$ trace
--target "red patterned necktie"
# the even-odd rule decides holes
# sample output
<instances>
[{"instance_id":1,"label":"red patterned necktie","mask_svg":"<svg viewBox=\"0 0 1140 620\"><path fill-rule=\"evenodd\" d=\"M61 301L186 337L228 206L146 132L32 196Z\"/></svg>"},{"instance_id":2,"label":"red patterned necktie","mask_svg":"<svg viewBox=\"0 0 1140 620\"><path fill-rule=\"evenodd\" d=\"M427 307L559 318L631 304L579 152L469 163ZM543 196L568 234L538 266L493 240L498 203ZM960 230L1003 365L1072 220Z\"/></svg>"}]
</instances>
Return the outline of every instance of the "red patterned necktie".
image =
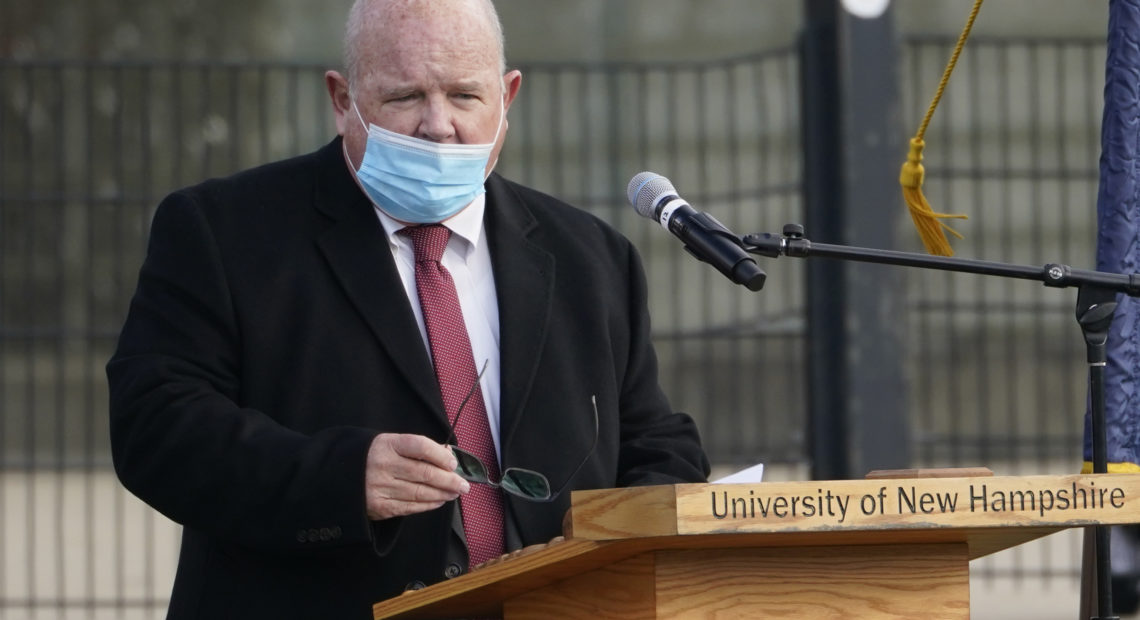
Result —
<instances>
[{"instance_id":1,"label":"red patterned necktie","mask_svg":"<svg viewBox=\"0 0 1140 620\"><path fill-rule=\"evenodd\" d=\"M411 238L414 248L416 285L428 335L435 370L449 422L454 420L463 399L479 379L453 278L440 262L451 231L442 225L424 225L404 228L399 232ZM470 492L461 498L461 511L471 567L500 556L504 549L504 518L503 499L498 489L484 484L472 484ZM481 390L477 388L468 401L455 429L459 447L475 456L485 465L492 480L498 480L499 468Z\"/></svg>"}]
</instances>

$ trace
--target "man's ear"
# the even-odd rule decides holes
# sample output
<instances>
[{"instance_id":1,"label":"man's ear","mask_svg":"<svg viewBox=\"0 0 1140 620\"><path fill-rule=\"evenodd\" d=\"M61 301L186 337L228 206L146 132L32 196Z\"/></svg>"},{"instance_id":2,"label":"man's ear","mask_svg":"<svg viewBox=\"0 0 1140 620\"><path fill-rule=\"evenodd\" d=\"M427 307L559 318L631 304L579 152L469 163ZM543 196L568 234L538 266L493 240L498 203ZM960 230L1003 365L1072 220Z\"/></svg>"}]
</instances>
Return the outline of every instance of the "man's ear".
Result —
<instances>
[{"instance_id":1,"label":"man's ear","mask_svg":"<svg viewBox=\"0 0 1140 620\"><path fill-rule=\"evenodd\" d=\"M521 72L517 69L509 72L503 76L504 86L504 110L508 109L519 91L521 84Z\"/></svg>"},{"instance_id":2,"label":"man's ear","mask_svg":"<svg viewBox=\"0 0 1140 620\"><path fill-rule=\"evenodd\" d=\"M334 117L338 135L344 136L349 116L352 112L352 103L347 80L336 71L331 70L325 73L326 86L330 97L334 113Z\"/></svg>"}]
</instances>

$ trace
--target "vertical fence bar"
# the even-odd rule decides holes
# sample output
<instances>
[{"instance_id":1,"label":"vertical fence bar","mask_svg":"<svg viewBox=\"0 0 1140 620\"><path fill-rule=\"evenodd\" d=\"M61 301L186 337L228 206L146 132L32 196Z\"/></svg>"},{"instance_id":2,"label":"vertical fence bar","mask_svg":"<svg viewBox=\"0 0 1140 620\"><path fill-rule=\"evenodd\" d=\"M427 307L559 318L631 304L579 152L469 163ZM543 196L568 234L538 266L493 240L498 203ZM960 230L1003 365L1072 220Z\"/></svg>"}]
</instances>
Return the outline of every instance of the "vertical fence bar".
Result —
<instances>
[{"instance_id":1,"label":"vertical fence bar","mask_svg":"<svg viewBox=\"0 0 1140 620\"><path fill-rule=\"evenodd\" d=\"M692 89L694 99L693 103L696 165L698 209L715 211L709 204L715 191L711 186L708 165L709 152L708 137L709 129L707 120L709 67L694 67L692 72L696 88ZM697 310L701 318L693 336L698 348L703 386L707 386L701 409L707 411L712 409L713 394L718 390L717 366L715 353L718 337L710 332L713 327L713 299L719 289L714 290L712 277L703 277L699 283L701 291L699 296L700 300ZM732 419L720 425L726 429L733 427ZM726 291L728 286L722 279L716 279L717 284L722 284ZM696 265L706 270L702 275L711 276L705 265Z\"/></svg>"},{"instance_id":2,"label":"vertical fence bar","mask_svg":"<svg viewBox=\"0 0 1140 620\"><path fill-rule=\"evenodd\" d=\"M199 178L204 178L213 175L213 146L207 135L209 121L211 117L211 108L214 96L211 76L214 68L212 64L204 63L198 67L197 75L200 85L196 90L199 94L199 106L196 121L190 126L193 128L192 139L201 149Z\"/></svg>"},{"instance_id":3,"label":"vertical fence bar","mask_svg":"<svg viewBox=\"0 0 1140 620\"><path fill-rule=\"evenodd\" d=\"M9 250L8 237L10 233L6 222L9 218L7 182L7 157L8 145L6 140L0 139L0 408L0 479L7 481L9 457L6 438L10 436L7 422L10 415L8 362L10 337L6 326L11 324L6 301L8 294L8 274L4 266ZM9 556L6 533L8 526L8 509L7 492L11 484L0 485L0 600L10 599L7 564ZM0 83L6 90L12 87L15 80L7 62L0 61ZM7 105L0 103L0 136L9 135L14 131L8 127ZM0 605L0 620L7 619L7 605ZM6 16L8 11L5 4L0 14ZM0 31L6 32L6 28L0 25Z\"/></svg>"},{"instance_id":4,"label":"vertical fence bar","mask_svg":"<svg viewBox=\"0 0 1140 620\"><path fill-rule=\"evenodd\" d=\"M270 157L269 138L270 131L269 114L267 110L263 110L258 116L258 123L259 133L257 157L258 161L268 161ZM268 94L268 80L272 71L272 67L261 67L257 72L257 95L256 100L259 102L269 101Z\"/></svg>"},{"instance_id":5,"label":"vertical fence bar","mask_svg":"<svg viewBox=\"0 0 1140 620\"><path fill-rule=\"evenodd\" d=\"M56 128L57 138L55 149L55 171L58 175L57 195L52 196L55 225L54 280L55 314L54 339L55 375L54 386L55 450L53 467L46 468L54 473L54 521L56 533L65 532L64 507L65 456L67 449L65 429L67 428L65 391L67 386L66 353L69 330L65 304L68 298L64 276L67 262L64 245L65 235L69 235L66 225L69 219L66 212L70 194L69 167L66 156L68 128L65 107L64 65L54 69L54 80L56 87L53 124ZM66 549L63 540L56 538L53 553L57 578L55 600L57 613L62 616L66 607L67 593Z\"/></svg>"},{"instance_id":6,"label":"vertical fence bar","mask_svg":"<svg viewBox=\"0 0 1140 620\"><path fill-rule=\"evenodd\" d=\"M746 386L761 369L743 364L726 364L724 372L731 388L727 392L728 396L721 406L732 414L729 424L732 428L747 429L743 432L731 434L727 443L731 455L746 454L745 442L749 443L759 435L747 432L753 428L752 412L741 403L739 386ZM735 79L735 62L723 68L726 80L723 115L724 123L723 131L727 141L727 184L731 191L728 197L729 204L738 204L746 200L739 189L741 185L737 168L741 155L739 140L734 127L737 116L737 87ZM740 337L744 326L744 317L739 304L732 304L726 317L727 323L731 326L727 346L729 360L744 360L744 339ZM759 296L749 295L747 300L758 307L760 301ZM750 232L737 226L731 227L740 235ZM723 212L725 217L731 215L726 208ZM738 222L746 218L738 218Z\"/></svg>"},{"instance_id":7,"label":"vertical fence bar","mask_svg":"<svg viewBox=\"0 0 1140 620\"><path fill-rule=\"evenodd\" d=\"M127 260L123 252L124 246L123 233L125 206L123 193L127 175L123 159L125 144L125 111L122 103L125 91L124 66L115 66L111 75L115 98L110 127L113 150L110 160L110 172L113 190L108 198L110 211L115 215L115 225L111 228L114 257L112 273L114 274L113 289L120 293L128 290L122 278ZM121 616L125 615L128 605L128 576L126 570L130 555L126 524L127 514L124 494L120 492L115 494L113 514L116 576L115 593L115 610Z\"/></svg>"},{"instance_id":8,"label":"vertical fence bar","mask_svg":"<svg viewBox=\"0 0 1140 620\"><path fill-rule=\"evenodd\" d=\"M956 98L952 96L944 96L938 108L934 122L937 147L934 151L936 157L927 167L927 177L938 190L936 203L941 211L975 211L958 206L955 178L952 173L957 163L955 143L956 132L955 121L957 109ZM962 403L965 392L963 385L963 374L953 370L962 368L966 349L970 348L967 342L970 335L963 324L962 313L955 311L959 305L956 300L968 289L963 279L971 276L947 272L940 275L944 285L945 294L938 296L943 305L940 315L946 327L946 345L948 352L948 365L946 393L947 402ZM961 443L959 436L958 416L949 416L949 424L944 425L936 423L935 428L947 428L950 432L943 430L952 458L958 454ZM930 77L937 79L943 60L950 57L952 47L947 43L938 46L937 61L931 68ZM985 363L982 359L978 364L985 367ZM934 91L928 89L927 98ZM920 111L925 111L925 106L920 106Z\"/></svg>"},{"instance_id":9,"label":"vertical fence bar","mask_svg":"<svg viewBox=\"0 0 1140 620\"><path fill-rule=\"evenodd\" d=\"M129 190L137 203L143 203L150 199L150 183L153 178L151 145L150 141L152 66L138 67L139 134L138 139L138 164L141 177ZM155 579L156 567L154 555L156 546L156 513L147 510L144 517L142 537L145 553L142 564L143 578L141 593L144 609L147 601L157 600L159 596ZM123 222L136 222L140 231L149 230L145 217L138 217L133 213L124 213ZM135 205L131 206L141 214L146 214L148 209Z\"/></svg>"},{"instance_id":10,"label":"vertical fence bar","mask_svg":"<svg viewBox=\"0 0 1140 620\"><path fill-rule=\"evenodd\" d=\"M768 89L763 86L769 81L764 77L772 72L776 74L775 83L792 84L793 71L779 72L788 65L773 62L769 59L763 59L752 66L753 97L755 101L755 121L760 134L757 144L756 172L755 185L759 187L768 187L772 185L771 168L773 161L786 161L792 159L773 156L774 144L773 131L778 125L776 119L783 116L769 105ZM744 385L751 385L749 402L759 414L758 404L766 401L762 386L764 382L757 380ZM783 420L772 420L770 415L759 415L758 435L771 438L774 425L781 424ZM769 458L753 453L743 465ZM786 371L791 375L794 365L790 363L778 368L779 375ZM786 342L781 339L778 345L782 349L786 346ZM742 445L741 454L748 454L746 447ZM763 229L749 232L770 232ZM758 335L756 341L760 341L762 337ZM762 315L757 315L758 323ZM796 359L789 355L786 359ZM765 69L775 66L771 71ZM789 105L785 112L793 106ZM788 92L794 90L789 87Z\"/></svg>"},{"instance_id":11,"label":"vertical fence bar","mask_svg":"<svg viewBox=\"0 0 1140 620\"><path fill-rule=\"evenodd\" d=\"M90 164L95 159L94 107L89 104L83 107L86 161L88 165L84 166L83 197L87 227L87 246L92 254L82 268L84 274L83 281L87 283L87 315L88 329L92 331L97 323L96 304L98 298L94 276L95 267L96 229L94 225L95 216L93 203L94 177ZM88 383L84 408L84 441L82 463L84 469L83 502L85 514L91 516L95 514L96 453L96 412L95 397L96 391L93 383ZM84 538L86 543L85 566L85 587L87 618L95 617L97 590L96 579L95 518L83 519ZM87 66L82 71L82 86L86 102L93 101L93 67ZM96 349L89 340L87 344L87 368L95 368L99 362Z\"/></svg>"},{"instance_id":12,"label":"vertical fence bar","mask_svg":"<svg viewBox=\"0 0 1140 620\"><path fill-rule=\"evenodd\" d=\"M1043 205L1040 185L1045 179L1042 174L1043 162L1042 158L1043 140L1042 136L1043 112L1041 108L1041 77L1039 73L1039 45L1030 43L1026 63L1026 72L1029 93L1027 116L1029 152L1027 179L1029 187L1029 206L1037 212L1030 216L1029 233L1031 238L1030 247L1033 256L1039 257L1044 256L1044 232L1042 228L1042 213ZM1034 359L1040 362L1046 359L1043 348L1045 330L1041 311L1031 311L1030 323L1031 345ZM1030 390L1031 415L1027 419L1037 421L1036 429L1047 429L1043 416L1047 411L1042 400L1043 385ZM1045 306L1044 292L1054 298L1058 292L1035 286L1032 297L1027 301L1027 306L1034 309ZM1032 447L1032 452L1036 458L1037 472L1045 462L1043 450L1045 442L1037 441Z\"/></svg>"},{"instance_id":13,"label":"vertical fence bar","mask_svg":"<svg viewBox=\"0 0 1140 620\"><path fill-rule=\"evenodd\" d=\"M1013 204L1012 178L1015 169L1011 147L1012 143L1011 124L1014 120L1009 106L1011 99L1009 80L999 80L999 117L1003 135L1001 151L1002 157L1002 169L1004 180L1002 184L1003 204L1008 205ZM1017 354L1017 341L1011 330L1006 329L1003 340L1005 348L1005 368L1008 379L1004 386L1006 394L1007 413L1017 410L1010 396L1019 392L1020 380L1020 366ZM1012 234L1016 229L1011 210L1007 208L1003 210L1003 220L1000 249L1000 260L1011 262L1016 258L1013 252L1015 241ZM1004 423L1005 455L1007 460L1014 463L1019 461L1019 445L1016 439L1016 416L1007 415ZM999 43L999 75L1010 75L1010 46Z\"/></svg>"},{"instance_id":14,"label":"vertical fence bar","mask_svg":"<svg viewBox=\"0 0 1140 620\"><path fill-rule=\"evenodd\" d=\"M989 252L986 222L990 215L984 204L984 176L982 172L982 92L979 59L984 50L974 50L966 56L967 83L972 96L968 98L968 122L971 129L970 165L967 180L972 186L972 216L977 222L977 256L989 256ZM988 364L991 354L990 339L985 335L993 329L984 325L979 330L980 336L976 338L978 354L982 361L974 365L975 370L973 382L977 405L971 417L977 444L980 462L990 462L990 432L989 427L991 394L990 375ZM980 322L985 317L989 299L990 283L984 278L976 278L973 288L974 300L966 312ZM950 454L952 463L962 463L968 452L955 448Z\"/></svg>"},{"instance_id":15,"label":"vertical fence bar","mask_svg":"<svg viewBox=\"0 0 1140 620\"><path fill-rule=\"evenodd\" d=\"M224 119L225 139L229 141L229 153L230 157L228 165L230 171L238 170L243 164L243 159L241 155L241 139L236 132L245 125L241 122L240 95L241 85L240 87L241 69L237 64L227 67L228 87L228 103L229 111L228 118ZM250 127L254 126L251 122Z\"/></svg>"},{"instance_id":16,"label":"vertical fence bar","mask_svg":"<svg viewBox=\"0 0 1140 620\"><path fill-rule=\"evenodd\" d=\"M25 440L27 452L25 458L25 525L27 534L25 548L27 590L25 596L29 602L37 597L36 526L37 497L35 491L37 479L36 459L38 454L35 413L38 407L35 388L38 376L37 367L38 355L35 349L37 326L31 316L22 318L26 325L24 362L26 370L27 383L25 387ZM29 231L25 239L24 264L29 273L24 274L23 283L30 307L36 307L40 297L31 277L31 267L36 263L35 256L38 224L30 212L28 218ZM28 115L24 129L25 149L25 162L35 161L32 111L36 102L37 91L35 87L34 68L28 67L24 72L27 87ZM33 203L37 197L34 171L30 169L24 179L24 195Z\"/></svg>"},{"instance_id":17,"label":"vertical fence bar","mask_svg":"<svg viewBox=\"0 0 1140 620\"><path fill-rule=\"evenodd\" d=\"M573 89L576 99L574 108L576 115L572 123L578 130L571 133L577 138L578 155L577 160L578 173L577 178L571 181L571 186L578 186L576 191L581 192L577 198L571 197L571 201L582 208L597 214L605 219L612 221L612 214L600 209L595 208L598 188L594 186L591 161L593 142L592 121L597 117L590 112L593 105L593 73L585 67L580 67L572 74L579 87Z\"/></svg>"}]
</instances>

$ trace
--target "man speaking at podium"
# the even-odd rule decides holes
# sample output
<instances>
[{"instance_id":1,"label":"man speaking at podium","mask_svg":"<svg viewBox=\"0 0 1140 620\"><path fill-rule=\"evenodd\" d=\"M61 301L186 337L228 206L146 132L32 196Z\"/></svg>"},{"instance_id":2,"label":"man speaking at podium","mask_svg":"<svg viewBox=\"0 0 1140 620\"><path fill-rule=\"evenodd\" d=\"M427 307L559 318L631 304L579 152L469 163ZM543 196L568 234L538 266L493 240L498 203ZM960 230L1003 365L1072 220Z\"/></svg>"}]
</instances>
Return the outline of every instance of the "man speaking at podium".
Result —
<instances>
[{"instance_id":1,"label":"man speaking at podium","mask_svg":"<svg viewBox=\"0 0 1140 620\"><path fill-rule=\"evenodd\" d=\"M522 83L519 71L506 71L500 23L490 0L358 0L350 12L345 43L345 71L325 74L339 137L314 153L180 190L165 198L155 214L148 251L116 352L108 365L114 464L125 487L185 528L168 618L370 618L372 603L461 574L489 558L558 536L571 489L703 481L709 469L691 418L672 411L658 384L642 268L632 244L593 216L492 173L508 127L508 110Z\"/></svg>"}]
</instances>

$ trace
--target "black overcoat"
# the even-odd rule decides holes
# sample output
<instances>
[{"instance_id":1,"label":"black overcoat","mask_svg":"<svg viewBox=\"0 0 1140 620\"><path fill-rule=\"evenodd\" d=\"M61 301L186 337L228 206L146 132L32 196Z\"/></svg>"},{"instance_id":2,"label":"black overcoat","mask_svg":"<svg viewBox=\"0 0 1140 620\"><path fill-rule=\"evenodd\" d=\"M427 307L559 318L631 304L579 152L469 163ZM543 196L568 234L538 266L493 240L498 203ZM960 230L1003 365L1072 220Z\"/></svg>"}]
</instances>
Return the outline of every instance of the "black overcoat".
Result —
<instances>
[{"instance_id":1,"label":"black overcoat","mask_svg":"<svg viewBox=\"0 0 1140 620\"><path fill-rule=\"evenodd\" d=\"M116 351L108 366L114 465L125 487L185 528L169 615L174 619L270 618L371 618L371 605L416 584L441 581L454 557L455 501L429 513L372 523L364 516L364 463L369 444L379 432L414 433L445 441L447 427L438 385L381 226L345 164L339 137L317 152L187 188L167 196L155 213L146 257ZM571 485L579 489L704 480L708 466L690 417L672 412L659 384L646 303L646 283L637 253L628 240L586 212L492 174L488 180L485 222L498 297L501 340L501 448L503 465L542 471L558 488L588 450L594 426L589 397L597 398L600 434L596 450ZM542 543L559 534L570 493L551 503L530 503L507 496L513 546Z\"/></svg>"}]
</instances>

